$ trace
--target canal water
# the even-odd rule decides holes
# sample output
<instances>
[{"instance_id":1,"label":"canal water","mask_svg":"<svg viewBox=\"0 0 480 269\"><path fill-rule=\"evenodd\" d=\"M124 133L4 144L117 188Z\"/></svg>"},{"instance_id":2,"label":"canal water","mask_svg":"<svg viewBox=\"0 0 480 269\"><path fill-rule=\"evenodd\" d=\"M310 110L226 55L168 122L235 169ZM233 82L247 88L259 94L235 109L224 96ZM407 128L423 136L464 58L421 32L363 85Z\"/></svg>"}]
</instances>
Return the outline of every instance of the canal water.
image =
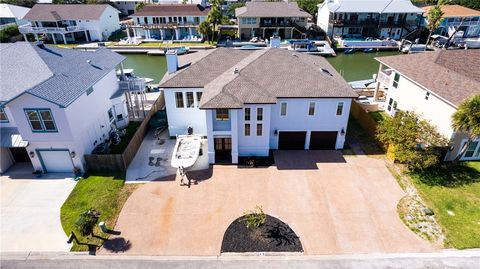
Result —
<instances>
[{"instance_id":1,"label":"canal water","mask_svg":"<svg viewBox=\"0 0 480 269\"><path fill-rule=\"evenodd\" d=\"M336 57L328 57L326 58L339 73L344 77L346 81L353 81L358 80L371 79L373 74L376 74L378 70L379 64L374 58L384 56L397 55L400 53L396 51L388 51L368 53L363 53L362 51L351 54L338 53ZM146 54L122 54L127 58L124 64L124 68L132 68L137 76L150 78L154 79L154 83L159 83L166 71L166 60L164 56L149 56Z\"/></svg>"}]
</instances>

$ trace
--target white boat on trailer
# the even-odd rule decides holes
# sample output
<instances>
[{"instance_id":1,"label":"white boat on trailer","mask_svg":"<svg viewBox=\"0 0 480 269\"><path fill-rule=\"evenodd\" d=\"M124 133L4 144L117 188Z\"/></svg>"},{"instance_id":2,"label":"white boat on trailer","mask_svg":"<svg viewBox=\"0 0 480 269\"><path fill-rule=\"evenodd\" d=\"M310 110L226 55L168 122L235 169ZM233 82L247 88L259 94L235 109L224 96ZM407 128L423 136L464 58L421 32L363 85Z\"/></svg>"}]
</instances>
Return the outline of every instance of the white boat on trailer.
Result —
<instances>
[{"instance_id":1,"label":"white boat on trailer","mask_svg":"<svg viewBox=\"0 0 480 269\"><path fill-rule=\"evenodd\" d=\"M174 150L172 156L171 163L172 167L184 169L193 166L197 160L199 156L201 147L201 143L202 137L198 135L181 135L176 137L177 138Z\"/></svg>"}]
</instances>

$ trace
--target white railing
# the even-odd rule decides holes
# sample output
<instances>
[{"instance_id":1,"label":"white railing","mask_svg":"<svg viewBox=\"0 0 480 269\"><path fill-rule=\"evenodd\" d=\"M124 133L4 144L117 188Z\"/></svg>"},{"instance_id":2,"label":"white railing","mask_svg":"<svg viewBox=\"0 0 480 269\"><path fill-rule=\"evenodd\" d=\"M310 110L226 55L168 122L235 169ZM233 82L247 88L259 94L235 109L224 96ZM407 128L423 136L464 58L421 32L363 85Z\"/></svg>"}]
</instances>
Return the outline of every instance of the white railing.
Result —
<instances>
[{"instance_id":1,"label":"white railing","mask_svg":"<svg viewBox=\"0 0 480 269\"><path fill-rule=\"evenodd\" d=\"M384 71L380 71L378 74L377 81L383 84L388 87L390 85L391 77L392 70L386 70Z\"/></svg>"},{"instance_id":2,"label":"white railing","mask_svg":"<svg viewBox=\"0 0 480 269\"><path fill-rule=\"evenodd\" d=\"M145 79L143 78L128 78L125 80L121 80L119 81L119 85L120 89L130 91L144 91L146 86Z\"/></svg>"},{"instance_id":3,"label":"white railing","mask_svg":"<svg viewBox=\"0 0 480 269\"><path fill-rule=\"evenodd\" d=\"M39 27L28 25L23 25L25 26L20 26L19 29L20 33L24 34L31 33L59 33L63 34L72 32L83 31L85 30L85 28L80 26L76 26L58 27Z\"/></svg>"}]
</instances>

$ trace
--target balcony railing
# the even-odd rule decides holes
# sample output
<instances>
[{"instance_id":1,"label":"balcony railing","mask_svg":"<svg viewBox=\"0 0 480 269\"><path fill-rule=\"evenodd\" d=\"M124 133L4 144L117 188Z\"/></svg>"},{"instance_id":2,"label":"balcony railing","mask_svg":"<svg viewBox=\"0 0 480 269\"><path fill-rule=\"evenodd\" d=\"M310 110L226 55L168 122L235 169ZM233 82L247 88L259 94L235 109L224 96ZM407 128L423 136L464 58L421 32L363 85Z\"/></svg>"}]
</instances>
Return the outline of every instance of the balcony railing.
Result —
<instances>
[{"instance_id":1,"label":"balcony railing","mask_svg":"<svg viewBox=\"0 0 480 269\"><path fill-rule=\"evenodd\" d=\"M184 23L156 23L152 24L152 23L147 24L143 24L129 25L131 27L138 27L146 29L172 29L184 27L198 27L199 25L199 23L191 22L188 22Z\"/></svg>"},{"instance_id":2,"label":"balcony railing","mask_svg":"<svg viewBox=\"0 0 480 269\"><path fill-rule=\"evenodd\" d=\"M20 33L24 34L33 33L57 33L64 34L73 32L84 31L85 29L84 27L78 26L57 27L39 27L28 25L23 25L25 26L20 26L19 29Z\"/></svg>"},{"instance_id":3,"label":"balcony railing","mask_svg":"<svg viewBox=\"0 0 480 269\"><path fill-rule=\"evenodd\" d=\"M260 21L260 27L293 27L293 22L291 21L278 21L280 22L271 21L265 20L267 21Z\"/></svg>"},{"instance_id":4,"label":"balcony railing","mask_svg":"<svg viewBox=\"0 0 480 269\"><path fill-rule=\"evenodd\" d=\"M378 74L377 81L385 85L385 86L389 86L391 79L391 75L393 71L391 70L383 70L385 71L380 71Z\"/></svg>"},{"instance_id":5,"label":"balcony railing","mask_svg":"<svg viewBox=\"0 0 480 269\"><path fill-rule=\"evenodd\" d=\"M378 25L379 21L375 19L366 19L362 20L332 20L329 22L335 26L360 26L358 27L365 26L374 26Z\"/></svg>"}]
</instances>

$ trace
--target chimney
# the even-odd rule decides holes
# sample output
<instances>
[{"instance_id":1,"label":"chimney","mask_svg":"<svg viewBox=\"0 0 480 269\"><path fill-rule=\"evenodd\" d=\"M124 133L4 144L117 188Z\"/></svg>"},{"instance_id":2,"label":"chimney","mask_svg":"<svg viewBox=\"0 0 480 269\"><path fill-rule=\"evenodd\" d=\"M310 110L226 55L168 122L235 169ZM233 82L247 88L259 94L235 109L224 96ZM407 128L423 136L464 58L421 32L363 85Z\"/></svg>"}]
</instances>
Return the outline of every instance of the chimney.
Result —
<instances>
[{"instance_id":1,"label":"chimney","mask_svg":"<svg viewBox=\"0 0 480 269\"><path fill-rule=\"evenodd\" d=\"M166 56L167 66L167 70L168 74L170 74L175 73L178 69L178 58L176 50L168 50L165 55Z\"/></svg>"}]
</instances>

